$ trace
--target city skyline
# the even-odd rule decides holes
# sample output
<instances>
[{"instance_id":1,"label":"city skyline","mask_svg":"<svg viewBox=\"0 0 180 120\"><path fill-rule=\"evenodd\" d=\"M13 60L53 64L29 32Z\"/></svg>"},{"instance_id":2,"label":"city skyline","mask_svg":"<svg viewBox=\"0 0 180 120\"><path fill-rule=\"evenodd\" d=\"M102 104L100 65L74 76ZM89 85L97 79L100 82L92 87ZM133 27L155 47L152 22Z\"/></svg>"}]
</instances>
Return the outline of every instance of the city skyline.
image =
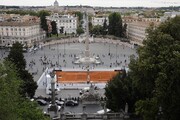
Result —
<instances>
[{"instance_id":1,"label":"city skyline","mask_svg":"<svg viewBox=\"0 0 180 120\"><path fill-rule=\"evenodd\" d=\"M61 0L56 0L59 2L59 6L64 6L69 5L67 6L81 5L86 6L84 5L93 6L111 7L163 7L176 6L180 6L180 1L178 0L142 0L110 0L103 0L103 2L100 0L90 0L92 1L86 0L65 0L67 1ZM23 0L1 0L0 3L0 5L4 5L11 6L15 5L16 6L49 6L53 5L53 4L55 0L43 0L39 1L35 0L26 0L26 2Z\"/></svg>"}]
</instances>

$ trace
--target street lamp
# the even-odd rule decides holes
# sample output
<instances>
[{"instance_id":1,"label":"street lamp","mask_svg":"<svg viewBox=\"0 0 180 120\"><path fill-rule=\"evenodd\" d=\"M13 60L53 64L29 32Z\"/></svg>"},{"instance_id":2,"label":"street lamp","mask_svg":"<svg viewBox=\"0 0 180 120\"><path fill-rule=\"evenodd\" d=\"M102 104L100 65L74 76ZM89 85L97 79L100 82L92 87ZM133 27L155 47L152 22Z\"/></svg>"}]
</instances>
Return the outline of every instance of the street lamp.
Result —
<instances>
[{"instance_id":1,"label":"street lamp","mask_svg":"<svg viewBox=\"0 0 180 120\"><path fill-rule=\"evenodd\" d=\"M109 51L108 55L110 56L110 42L109 45Z\"/></svg>"},{"instance_id":2,"label":"street lamp","mask_svg":"<svg viewBox=\"0 0 180 120\"><path fill-rule=\"evenodd\" d=\"M57 42L57 50L58 62L57 61L59 67L59 44Z\"/></svg>"},{"instance_id":3,"label":"street lamp","mask_svg":"<svg viewBox=\"0 0 180 120\"><path fill-rule=\"evenodd\" d=\"M116 68L117 66L117 43L116 45Z\"/></svg>"},{"instance_id":4,"label":"street lamp","mask_svg":"<svg viewBox=\"0 0 180 120\"><path fill-rule=\"evenodd\" d=\"M64 56L65 54L65 38L64 40Z\"/></svg>"}]
</instances>

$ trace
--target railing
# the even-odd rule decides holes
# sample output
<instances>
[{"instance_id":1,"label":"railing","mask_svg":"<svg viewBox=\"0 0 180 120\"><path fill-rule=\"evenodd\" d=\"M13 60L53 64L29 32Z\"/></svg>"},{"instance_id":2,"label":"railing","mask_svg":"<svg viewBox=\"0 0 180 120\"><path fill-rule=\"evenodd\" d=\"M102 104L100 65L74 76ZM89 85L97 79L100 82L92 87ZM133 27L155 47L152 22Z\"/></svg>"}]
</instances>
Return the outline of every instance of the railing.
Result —
<instances>
[{"instance_id":1,"label":"railing","mask_svg":"<svg viewBox=\"0 0 180 120\"><path fill-rule=\"evenodd\" d=\"M90 113L89 114L83 113L74 113L70 114L61 114L61 118L57 119L60 120L123 120L124 118L124 114L122 113L108 113L104 114Z\"/></svg>"}]
</instances>

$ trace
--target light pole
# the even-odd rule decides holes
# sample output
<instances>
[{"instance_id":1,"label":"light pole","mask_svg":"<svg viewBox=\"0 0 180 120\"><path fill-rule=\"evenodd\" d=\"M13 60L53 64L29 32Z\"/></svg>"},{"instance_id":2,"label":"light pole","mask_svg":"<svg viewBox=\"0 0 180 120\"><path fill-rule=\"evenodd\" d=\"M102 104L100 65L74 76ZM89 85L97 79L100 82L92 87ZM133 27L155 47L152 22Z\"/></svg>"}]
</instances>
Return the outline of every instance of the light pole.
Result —
<instances>
[{"instance_id":1,"label":"light pole","mask_svg":"<svg viewBox=\"0 0 180 120\"><path fill-rule=\"evenodd\" d=\"M110 56L110 42L109 45L109 51L108 55Z\"/></svg>"},{"instance_id":2,"label":"light pole","mask_svg":"<svg viewBox=\"0 0 180 120\"><path fill-rule=\"evenodd\" d=\"M116 68L117 66L117 43L116 45Z\"/></svg>"},{"instance_id":3,"label":"light pole","mask_svg":"<svg viewBox=\"0 0 180 120\"><path fill-rule=\"evenodd\" d=\"M64 56L65 54L65 38L64 40Z\"/></svg>"},{"instance_id":4,"label":"light pole","mask_svg":"<svg viewBox=\"0 0 180 120\"><path fill-rule=\"evenodd\" d=\"M57 42L57 50L58 62L57 61L59 67L59 44Z\"/></svg>"}]
</instances>

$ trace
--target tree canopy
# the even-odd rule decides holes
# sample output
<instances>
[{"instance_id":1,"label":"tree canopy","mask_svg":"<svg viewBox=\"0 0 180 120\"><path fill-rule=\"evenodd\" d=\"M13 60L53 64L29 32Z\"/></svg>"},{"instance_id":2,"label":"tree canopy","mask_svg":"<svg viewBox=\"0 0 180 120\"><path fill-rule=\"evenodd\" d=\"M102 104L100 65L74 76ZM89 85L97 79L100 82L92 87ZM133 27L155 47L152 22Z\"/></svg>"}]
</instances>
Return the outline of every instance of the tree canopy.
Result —
<instances>
[{"instance_id":1,"label":"tree canopy","mask_svg":"<svg viewBox=\"0 0 180 120\"><path fill-rule=\"evenodd\" d=\"M83 18L83 13L78 11L76 11L75 14L78 18L78 19L80 22Z\"/></svg>"},{"instance_id":2,"label":"tree canopy","mask_svg":"<svg viewBox=\"0 0 180 120\"><path fill-rule=\"evenodd\" d=\"M0 103L0 109L1 107L0 114L0 119L3 120L25 120L23 119L30 120L47 120L42 113L42 110L38 109L37 103L33 102L26 98L23 98L18 92L22 83L22 81L18 76L18 74L14 68L16 68L14 65L6 61L4 63L0 63Z\"/></svg>"},{"instance_id":3,"label":"tree canopy","mask_svg":"<svg viewBox=\"0 0 180 120\"><path fill-rule=\"evenodd\" d=\"M108 82L105 88L105 95L107 99L106 102L107 108L108 108L115 112L118 112L125 109L125 105L128 104L129 108L130 113L131 112L134 110L134 106L133 108L135 102L134 93L132 90L132 84L131 84L132 82L128 79L127 79L128 77L125 70L123 70L121 71Z\"/></svg>"},{"instance_id":4,"label":"tree canopy","mask_svg":"<svg viewBox=\"0 0 180 120\"><path fill-rule=\"evenodd\" d=\"M103 34L103 27L100 25L96 25L95 27L94 25L91 31L91 35L92 34L98 35Z\"/></svg>"},{"instance_id":5,"label":"tree canopy","mask_svg":"<svg viewBox=\"0 0 180 120\"><path fill-rule=\"evenodd\" d=\"M122 22L121 15L119 13L115 12L113 14L112 12L109 16L109 24L108 31L110 35L114 35L118 37L122 37L123 33L122 28Z\"/></svg>"},{"instance_id":6,"label":"tree canopy","mask_svg":"<svg viewBox=\"0 0 180 120\"><path fill-rule=\"evenodd\" d=\"M46 31L47 34L48 32L48 27L47 23L46 16L49 16L50 15L48 11L43 10L38 13L38 14L40 18L41 22L41 28L45 31Z\"/></svg>"},{"instance_id":7,"label":"tree canopy","mask_svg":"<svg viewBox=\"0 0 180 120\"><path fill-rule=\"evenodd\" d=\"M83 33L84 33L84 31L82 27L78 27L76 30L77 34L79 35Z\"/></svg>"},{"instance_id":8,"label":"tree canopy","mask_svg":"<svg viewBox=\"0 0 180 120\"><path fill-rule=\"evenodd\" d=\"M51 24L52 28L52 32L50 33L54 34L58 34L57 29L57 25L55 21L52 21Z\"/></svg>"},{"instance_id":9,"label":"tree canopy","mask_svg":"<svg viewBox=\"0 0 180 120\"><path fill-rule=\"evenodd\" d=\"M134 87L139 91L138 97L139 99L136 104L136 112L142 115L144 119L152 120L157 117L158 109L161 106L163 113L162 118L169 120L174 120L180 118L180 117L177 111L180 111L180 103L177 101L180 101L180 80L179 82L180 74L180 41L179 37L180 33L180 17L176 17L173 19L171 19L163 23L157 28L151 27L147 30L148 34L147 38L144 42L144 46L138 50L139 58L135 60L132 60L130 66L129 64L130 70L129 75L132 80ZM153 105L150 110L147 106L148 104ZM150 112L143 112L148 111Z\"/></svg>"},{"instance_id":10,"label":"tree canopy","mask_svg":"<svg viewBox=\"0 0 180 120\"><path fill-rule=\"evenodd\" d=\"M105 94L108 99L107 104L110 108L116 111L123 108L124 102L121 101L124 100L131 106L130 109L135 110L134 112L145 120L154 120L158 119L171 120L176 120L180 118L180 113L179 115L180 107L180 63L180 16L170 19L156 27L152 24L148 30L147 28L147 34L148 32L147 38L143 41L144 46L140 47L137 52L139 57L135 58L131 58L131 61L129 65L129 69L128 76L124 78L120 77L119 75L114 78L107 84L106 89L106 94Z\"/></svg>"},{"instance_id":11,"label":"tree canopy","mask_svg":"<svg viewBox=\"0 0 180 120\"><path fill-rule=\"evenodd\" d=\"M22 44L21 44L17 42L15 43L14 43L12 47L11 46L10 51L8 57L7 57L9 61L12 61L10 62L15 63L16 67L17 65L17 70L20 71L25 69L26 67L26 63L23 53L23 48Z\"/></svg>"},{"instance_id":12,"label":"tree canopy","mask_svg":"<svg viewBox=\"0 0 180 120\"><path fill-rule=\"evenodd\" d=\"M103 25L103 33L101 34L106 35L108 30L107 20L105 18Z\"/></svg>"},{"instance_id":13,"label":"tree canopy","mask_svg":"<svg viewBox=\"0 0 180 120\"><path fill-rule=\"evenodd\" d=\"M37 90L37 85L35 81L34 82L33 77L26 69L25 71L26 66L26 62L24 58L23 51L23 49L22 44L21 44L17 42L15 43L14 43L10 50L8 57L7 56L6 60L12 62L16 67L16 68L18 75L21 79L23 83L21 86L21 90L20 92L22 96L25 96L27 93L29 97L33 97L35 93L36 88Z\"/></svg>"}]
</instances>

